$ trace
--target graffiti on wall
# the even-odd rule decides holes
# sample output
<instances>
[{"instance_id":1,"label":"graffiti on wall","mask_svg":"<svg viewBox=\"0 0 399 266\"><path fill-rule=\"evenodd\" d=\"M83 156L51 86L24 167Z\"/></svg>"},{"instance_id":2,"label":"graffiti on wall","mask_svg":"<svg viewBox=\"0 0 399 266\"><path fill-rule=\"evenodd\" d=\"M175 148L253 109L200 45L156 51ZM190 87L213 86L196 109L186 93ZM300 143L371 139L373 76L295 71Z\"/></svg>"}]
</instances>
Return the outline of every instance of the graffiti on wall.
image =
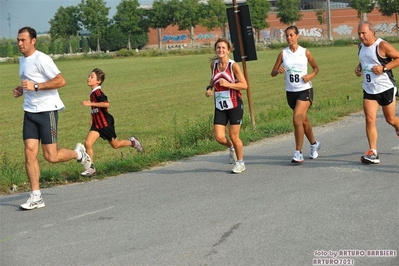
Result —
<instances>
[{"instance_id":1,"label":"graffiti on wall","mask_svg":"<svg viewBox=\"0 0 399 266\"><path fill-rule=\"evenodd\" d=\"M336 28L333 28L333 32L335 32L339 34L340 35L352 35L353 27L351 26L349 26L345 24L346 25L340 25Z\"/></svg>"},{"instance_id":2,"label":"graffiti on wall","mask_svg":"<svg viewBox=\"0 0 399 266\"><path fill-rule=\"evenodd\" d=\"M216 39L216 38L215 34L211 33L207 33L205 34L197 34L195 38L195 40L207 40Z\"/></svg>"},{"instance_id":3,"label":"graffiti on wall","mask_svg":"<svg viewBox=\"0 0 399 266\"><path fill-rule=\"evenodd\" d=\"M394 32L396 24L395 23L391 23L389 24L385 22L384 23L378 24L374 26L374 28L376 32L381 31L381 32L390 34Z\"/></svg>"},{"instance_id":4,"label":"graffiti on wall","mask_svg":"<svg viewBox=\"0 0 399 266\"><path fill-rule=\"evenodd\" d=\"M300 29L298 29L301 36L307 37L311 37L320 38L322 35L323 30L320 28L312 28L308 29L302 28Z\"/></svg>"},{"instance_id":5,"label":"graffiti on wall","mask_svg":"<svg viewBox=\"0 0 399 266\"><path fill-rule=\"evenodd\" d=\"M285 34L283 29L275 28L271 28L269 32L269 30L264 30L263 33L264 41L280 40L281 41L285 40ZM319 38L322 37L323 33L323 29L321 28L312 28L308 29L304 28L300 28L299 30L298 28L299 34L300 36L309 37Z\"/></svg>"},{"instance_id":6,"label":"graffiti on wall","mask_svg":"<svg viewBox=\"0 0 399 266\"><path fill-rule=\"evenodd\" d=\"M162 41L163 42L168 42L170 41L175 42L179 42L187 40L188 38L187 34L181 34L179 35L164 35Z\"/></svg>"},{"instance_id":7,"label":"graffiti on wall","mask_svg":"<svg viewBox=\"0 0 399 266\"><path fill-rule=\"evenodd\" d=\"M379 24L374 25L374 28L376 32L380 32L384 33L391 34L394 32L396 23L388 23L384 22ZM333 32L335 32L340 35L352 35L354 27L346 25L347 24L343 24L341 25L340 25L336 28L333 29Z\"/></svg>"},{"instance_id":8,"label":"graffiti on wall","mask_svg":"<svg viewBox=\"0 0 399 266\"><path fill-rule=\"evenodd\" d=\"M189 36L186 34L180 34L178 35L164 35L162 39L162 42L182 42L188 40L189 40ZM212 40L217 38L217 36L213 33L203 33L195 35L195 39L197 41L201 41L208 40L206 41Z\"/></svg>"}]
</instances>

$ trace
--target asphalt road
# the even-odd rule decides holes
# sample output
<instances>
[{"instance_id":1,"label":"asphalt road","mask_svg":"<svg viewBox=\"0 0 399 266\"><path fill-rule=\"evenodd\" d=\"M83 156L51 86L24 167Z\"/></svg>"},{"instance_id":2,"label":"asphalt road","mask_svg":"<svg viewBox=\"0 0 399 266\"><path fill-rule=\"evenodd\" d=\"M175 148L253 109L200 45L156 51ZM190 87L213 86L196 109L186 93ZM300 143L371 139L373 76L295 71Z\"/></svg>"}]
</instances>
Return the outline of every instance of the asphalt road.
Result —
<instances>
[{"instance_id":1,"label":"asphalt road","mask_svg":"<svg viewBox=\"0 0 399 266\"><path fill-rule=\"evenodd\" d=\"M199 156L141 172L126 174L100 181L56 187L41 190L47 207L37 210L21 212L18 208L28 197L28 193L0 196L0 265L199 265L247 265L286 266L330 265L399 266L399 140L394 131L380 115L378 119L380 165L362 165L359 158L368 148L364 128L363 114L359 113L338 122L314 129L316 137L322 144L319 158L313 160L307 159L300 165L291 164L294 147L294 139L292 134L271 138L246 146L244 150L247 170L241 174L229 174L232 166L227 163L228 151ZM303 152L308 155L309 147L306 142Z\"/></svg>"}]
</instances>

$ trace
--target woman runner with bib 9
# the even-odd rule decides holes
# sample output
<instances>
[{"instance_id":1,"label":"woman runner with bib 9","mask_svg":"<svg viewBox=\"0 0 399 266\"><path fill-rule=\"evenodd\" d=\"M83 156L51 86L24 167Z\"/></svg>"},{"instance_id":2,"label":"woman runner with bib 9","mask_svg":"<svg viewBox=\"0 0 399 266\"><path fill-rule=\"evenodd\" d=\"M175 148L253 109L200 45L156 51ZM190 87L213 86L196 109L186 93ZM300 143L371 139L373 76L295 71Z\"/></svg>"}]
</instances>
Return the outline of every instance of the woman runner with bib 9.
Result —
<instances>
[{"instance_id":1,"label":"woman runner with bib 9","mask_svg":"<svg viewBox=\"0 0 399 266\"><path fill-rule=\"evenodd\" d=\"M214 46L216 57L211 60L210 66L212 75L210 80L209 85L206 89L206 97L212 96L212 89L214 88L215 107L214 120L214 135L217 142L229 148L230 152L229 163L235 164L232 173L242 173L245 169L245 165L243 159L243 144L239 137L240 130L242 122L244 107L240 90L247 90L247 82L238 64L229 58L229 54L233 49L231 44L226 38L219 38L216 42ZM229 138L226 137L226 127L229 122Z\"/></svg>"}]
</instances>

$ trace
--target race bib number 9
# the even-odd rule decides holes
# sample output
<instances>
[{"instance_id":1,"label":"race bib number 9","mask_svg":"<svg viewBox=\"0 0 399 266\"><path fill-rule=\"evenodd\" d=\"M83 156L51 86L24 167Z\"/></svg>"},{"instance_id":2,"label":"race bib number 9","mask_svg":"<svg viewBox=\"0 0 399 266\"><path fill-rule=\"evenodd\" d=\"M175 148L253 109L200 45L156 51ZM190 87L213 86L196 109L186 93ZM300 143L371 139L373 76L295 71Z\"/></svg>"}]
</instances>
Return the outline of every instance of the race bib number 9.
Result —
<instances>
[{"instance_id":1,"label":"race bib number 9","mask_svg":"<svg viewBox=\"0 0 399 266\"><path fill-rule=\"evenodd\" d=\"M220 110L226 110L231 109L234 107L230 96L230 91L222 91L220 92L215 92L215 107Z\"/></svg>"}]
</instances>

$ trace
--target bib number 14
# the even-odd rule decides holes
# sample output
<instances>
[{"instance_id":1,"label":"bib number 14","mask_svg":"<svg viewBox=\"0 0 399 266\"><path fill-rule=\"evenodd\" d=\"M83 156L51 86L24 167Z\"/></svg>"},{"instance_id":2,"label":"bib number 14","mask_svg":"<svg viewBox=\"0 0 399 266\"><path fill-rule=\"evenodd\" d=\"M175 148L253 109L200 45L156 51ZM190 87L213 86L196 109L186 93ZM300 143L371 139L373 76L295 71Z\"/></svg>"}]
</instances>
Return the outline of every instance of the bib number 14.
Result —
<instances>
[{"instance_id":1,"label":"bib number 14","mask_svg":"<svg viewBox=\"0 0 399 266\"><path fill-rule=\"evenodd\" d=\"M220 110L227 110L233 108L233 104L230 95L230 91L222 91L220 92L215 92L215 107Z\"/></svg>"}]
</instances>

